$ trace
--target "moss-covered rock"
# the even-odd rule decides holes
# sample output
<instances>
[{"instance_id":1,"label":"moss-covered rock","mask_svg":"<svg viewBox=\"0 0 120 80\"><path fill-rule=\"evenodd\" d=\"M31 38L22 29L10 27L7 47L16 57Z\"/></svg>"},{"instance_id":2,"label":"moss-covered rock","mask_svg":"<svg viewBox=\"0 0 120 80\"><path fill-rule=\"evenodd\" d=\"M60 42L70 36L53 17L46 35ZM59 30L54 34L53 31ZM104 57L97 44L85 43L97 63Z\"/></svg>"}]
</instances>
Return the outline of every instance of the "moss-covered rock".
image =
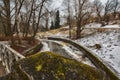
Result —
<instances>
[{"instance_id":1,"label":"moss-covered rock","mask_svg":"<svg viewBox=\"0 0 120 80\"><path fill-rule=\"evenodd\" d=\"M101 76L102 75L100 71L94 68L82 63L76 61L71 59L66 58L50 52L44 52L42 53L38 53L29 57L26 58L18 62L17 66L15 67L15 71L8 77L11 79L5 79L8 80L30 80L28 79L33 80L100 80ZM15 78L16 77L18 78Z\"/></svg>"}]
</instances>

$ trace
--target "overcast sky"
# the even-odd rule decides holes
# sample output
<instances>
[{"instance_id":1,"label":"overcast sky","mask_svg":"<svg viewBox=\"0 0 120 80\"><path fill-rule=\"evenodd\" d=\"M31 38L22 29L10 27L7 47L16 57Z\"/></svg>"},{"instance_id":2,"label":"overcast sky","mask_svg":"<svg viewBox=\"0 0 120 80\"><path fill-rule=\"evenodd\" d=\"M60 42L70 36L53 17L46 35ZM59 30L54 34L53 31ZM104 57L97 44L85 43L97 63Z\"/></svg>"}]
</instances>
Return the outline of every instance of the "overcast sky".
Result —
<instances>
[{"instance_id":1,"label":"overcast sky","mask_svg":"<svg viewBox=\"0 0 120 80\"><path fill-rule=\"evenodd\" d=\"M60 7L62 3L64 0L53 0L53 4L50 6L54 9ZM107 0L101 0L102 4L103 3L107 2ZM93 1L95 0L91 0L89 1Z\"/></svg>"},{"instance_id":2,"label":"overcast sky","mask_svg":"<svg viewBox=\"0 0 120 80\"><path fill-rule=\"evenodd\" d=\"M51 6L52 9L59 8L62 4L64 0L53 0L53 2Z\"/></svg>"},{"instance_id":3,"label":"overcast sky","mask_svg":"<svg viewBox=\"0 0 120 80\"><path fill-rule=\"evenodd\" d=\"M103 3L106 3L108 1L106 0L99 0ZM90 0L93 1L95 0Z\"/></svg>"}]
</instances>

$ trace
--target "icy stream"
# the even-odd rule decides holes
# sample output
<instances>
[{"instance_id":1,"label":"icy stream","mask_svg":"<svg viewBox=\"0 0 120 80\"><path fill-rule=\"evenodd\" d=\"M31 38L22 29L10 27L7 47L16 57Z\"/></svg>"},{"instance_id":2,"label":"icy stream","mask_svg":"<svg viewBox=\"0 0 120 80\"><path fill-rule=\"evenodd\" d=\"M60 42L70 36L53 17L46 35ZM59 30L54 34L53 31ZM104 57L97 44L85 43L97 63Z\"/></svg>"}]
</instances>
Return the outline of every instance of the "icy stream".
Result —
<instances>
[{"instance_id":1,"label":"icy stream","mask_svg":"<svg viewBox=\"0 0 120 80\"><path fill-rule=\"evenodd\" d=\"M92 63L83 53L73 46L67 43L55 41L49 40L43 40L42 39L43 47L41 51L42 52L46 51L50 51L58 54L65 57L72 59L74 59L85 64L87 64L94 67L94 65Z\"/></svg>"}]
</instances>

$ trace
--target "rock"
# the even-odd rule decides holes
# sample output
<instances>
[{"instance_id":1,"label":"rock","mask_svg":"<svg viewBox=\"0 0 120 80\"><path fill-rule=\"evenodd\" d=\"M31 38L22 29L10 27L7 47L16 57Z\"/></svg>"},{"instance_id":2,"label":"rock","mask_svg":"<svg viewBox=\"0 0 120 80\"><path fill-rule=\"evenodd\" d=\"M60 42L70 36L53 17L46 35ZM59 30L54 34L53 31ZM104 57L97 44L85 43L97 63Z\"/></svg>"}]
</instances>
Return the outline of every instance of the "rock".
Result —
<instances>
[{"instance_id":1,"label":"rock","mask_svg":"<svg viewBox=\"0 0 120 80\"><path fill-rule=\"evenodd\" d=\"M101 49L103 47L99 44L98 44L93 45L97 48L95 49Z\"/></svg>"},{"instance_id":2,"label":"rock","mask_svg":"<svg viewBox=\"0 0 120 80\"><path fill-rule=\"evenodd\" d=\"M38 53L29 57L26 58L20 61L15 65L14 66L13 72L9 75L3 79L0 79L1 80L100 80L102 75L101 71L100 71L95 68L89 66L85 64L75 61L76 60L66 58L57 54L56 54L49 52L41 52L43 53Z\"/></svg>"}]
</instances>

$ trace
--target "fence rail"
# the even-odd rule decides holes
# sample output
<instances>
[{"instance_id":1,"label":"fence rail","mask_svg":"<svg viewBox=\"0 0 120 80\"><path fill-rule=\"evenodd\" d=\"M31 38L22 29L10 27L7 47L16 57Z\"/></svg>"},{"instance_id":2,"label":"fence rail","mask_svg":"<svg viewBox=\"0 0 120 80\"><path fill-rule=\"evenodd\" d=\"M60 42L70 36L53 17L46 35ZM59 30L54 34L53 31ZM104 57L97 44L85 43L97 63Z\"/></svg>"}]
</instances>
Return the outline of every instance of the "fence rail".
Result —
<instances>
[{"instance_id":1,"label":"fence rail","mask_svg":"<svg viewBox=\"0 0 120 80\"><path fill-rule=\"evenodd\" d=\"M0 60L2 63L2 64L4 67L6 71L6 74L10 73L12 69L12 65L16 63L15 62L21 59L25 58L25 57L13 49L8 46L8 45L4 43L0 43Z\"/></svg>"}]
</instances>

